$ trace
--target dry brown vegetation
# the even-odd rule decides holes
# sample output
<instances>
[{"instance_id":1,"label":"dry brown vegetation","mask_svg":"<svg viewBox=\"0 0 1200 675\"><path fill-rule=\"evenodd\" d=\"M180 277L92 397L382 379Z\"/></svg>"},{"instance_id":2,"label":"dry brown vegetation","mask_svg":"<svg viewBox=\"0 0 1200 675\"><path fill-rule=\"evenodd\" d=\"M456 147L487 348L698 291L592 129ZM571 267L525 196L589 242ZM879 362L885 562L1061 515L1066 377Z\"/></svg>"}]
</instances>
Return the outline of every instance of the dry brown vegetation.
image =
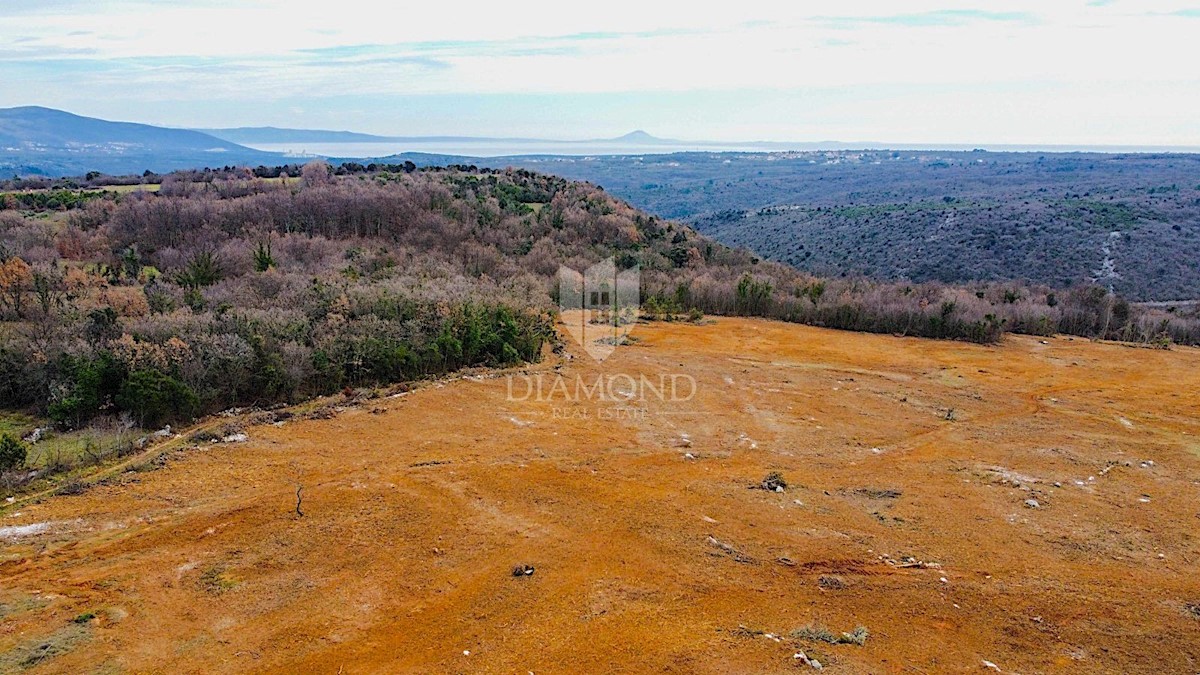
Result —
<instances>
[{"instance_id":1,"label":"dry brown vegetation","mask_svg":"<svg viewBox=\"0 0 1200 675\"><path fill-rule=\"evenodd\" d=\"M646 215L590 185L519 170L497 171L469 167L417 170L415 166L339 168L313 163L275 181L270 172L232 169L167 175L158 192L48 191L9 194L0 213L0 408L30 410L67 429L94 424L104 428L154 427L235 406L270 406L355 387L418 379L472 366L500 366L536 360L553 334L555 276L560 264L579 269L613 255L619 267L641 266L642 302L648 314L662 319L709 314L761 316L854 330L993 343L1010 330L1045 335L1062 332L1164 345L1198 339L1197 321L1132 307L1097 287L1060 291L1004 285L965 287L877 283L861 279L822 280L718 244L684 226Z\"/></svg>"}]
</instances>

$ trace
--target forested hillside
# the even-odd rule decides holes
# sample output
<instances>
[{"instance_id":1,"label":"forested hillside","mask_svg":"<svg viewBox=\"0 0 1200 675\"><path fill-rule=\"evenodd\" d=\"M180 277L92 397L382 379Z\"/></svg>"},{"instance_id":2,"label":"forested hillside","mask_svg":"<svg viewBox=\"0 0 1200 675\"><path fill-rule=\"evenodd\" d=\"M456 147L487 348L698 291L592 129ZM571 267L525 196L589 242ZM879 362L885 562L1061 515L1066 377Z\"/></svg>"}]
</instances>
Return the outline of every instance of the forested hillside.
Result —
<instances>
[{"instance_id":1,"label":"forested hillside","mask_svg":"<svg viewBox=\"0 0 1200 675\"><path fill-rule=\"evenodd\" d=\"M31 409L67 428L122 414L148 427L233 405L266 405L357 386L406 380L475 365L504 365L537 359L554 332L555 276L560 265L581 269L612 255L620 267L641 266L643 310L653 319L708 313L758 315L839 328L991 342L1008 330L1047 334L1059 331L1163 344L1198 341L1200 326L1176 314L1135 309L1097 286L1066 290L1008 285L949 286L875 283L864 279L819 279L714 242L682 225L644 214L594 186L521 170L495 171L465 167L419 170L413 166L353 167L335 175L325 163L306 165L298 178L263 179L243 169L172 174L155 193L90 190L30 191L0 195L0 407Z\"/></svg>"},{"instance_id":2,"label":"forested hillside","mask_svg":"<svg viewBox=\"0 0 1200 675\"><path fill-rule=\"evenodd\" d=\"M872 278L956 283L1012 280L1060 286L1095 282L1135 300L1200 299L1200 155L875 151L776 153L694 153L639 157L543 158L519 162L524 165L598 183L640 207L665 217L684 219L726 244L748 247L766 258L786 262L818 275L868 275Z\"/></svg>"}]
</instances>

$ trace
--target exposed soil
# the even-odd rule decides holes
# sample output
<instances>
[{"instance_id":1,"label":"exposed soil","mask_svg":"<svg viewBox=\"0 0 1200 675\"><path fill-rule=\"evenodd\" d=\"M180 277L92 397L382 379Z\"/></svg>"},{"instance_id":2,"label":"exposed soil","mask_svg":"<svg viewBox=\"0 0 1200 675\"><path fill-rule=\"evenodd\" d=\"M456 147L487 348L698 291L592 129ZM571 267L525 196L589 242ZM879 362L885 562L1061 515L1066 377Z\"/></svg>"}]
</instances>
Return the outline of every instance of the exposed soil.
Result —
<instances>
[{"instance_id":1,"label":"exposed soil","mask_svg":"<svg viewBox=\"0 0 1200 675\"><path fill-rule=\"evenodd\" d=\"M723 319L704 325L638 325L637 340L598 365L581 351L559 366L569 389L602 375L688 375L698 384L691 400L663 401L618 376L609 390L626 402L607 401L511 400L505 377L463 378L347 409L330 418L248 427L249 441L178 452L157 470L126 473L78 494L0 512L0 668L55 672L772 672L812 670L792 657L800 650L835 673L996 672L1088 672L1197 672L1200 668L1200 368L1200 349L1161 351L1075 340L1008 337L1000 347L845 333L764 321ZM550 394L556 363L535 367ZM859 625L868 630L864 645L840 642ZM786 479L781 491L761 487L772 471ZM520 399L526 382L518 376L511 387Z\"/></svg>"}]
</instances>

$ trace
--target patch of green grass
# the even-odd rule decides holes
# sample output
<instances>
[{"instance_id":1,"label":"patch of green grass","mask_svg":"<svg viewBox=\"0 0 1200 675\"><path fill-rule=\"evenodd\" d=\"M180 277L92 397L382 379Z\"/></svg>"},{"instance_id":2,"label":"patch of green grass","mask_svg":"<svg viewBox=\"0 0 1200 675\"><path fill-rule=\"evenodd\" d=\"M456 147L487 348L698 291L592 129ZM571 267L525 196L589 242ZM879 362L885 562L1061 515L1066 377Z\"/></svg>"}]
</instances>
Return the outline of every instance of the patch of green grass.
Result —
<instances>
[{"instance_id":1,"label":"patch of green grass","mask_svg":"<svg viewBox=\"0 0 1200 675\"><path fill-rule=\"evenodd\" d=\"M864 626L858 626L853 631L839 635L818 624L809 624L792 631L791 637L795 639L816 642L824 642L830 644L850 644L861 646L865 643L869 636L869 630Z\"/></svg>"},{"instance_id":2,"label":"patch of green grass","mask_svg":"<svg viewBox=\"0 0 1200 675\"><path fill-rule=\"evenodd\" d=\"M201 588L207 593L214 595L219 595L231 590L237 586L237 581L227 574L224 566L212 566L203 572L198 580Z\"/></svg>"},{"instance_id":3,"label":"patch of green grass","mask_svg":"<svg viewBox=\"0 0 1200 675\"><path fill-rule=\"evenodd\" d=\"M1130 228L1143 219L1153 218L1155 214L1144 209L1121 202L1103 202L1080 199L1065 199L1060 202L1060 208L1067 218L1077 221L1089 222L1106 230L1120 230Z\"/></svg>"},{"instance_id":4,"label":"patch of green grass","mask_svg":"<svg viewBox=\"0 0 1200 675\"><path fill-rule=\"evenodd\" d=\"M38 420L25 428L26 432L34 426L40 426L47 429L39 442L30 445L26 463L29 467L42 468L59 465L74 466L82 462L94 462L102 458L111 456L119 448L130 442L140 433L135 430L123 431L88 428L67 432L61 432L50 429L48 421Z\"/></svg>"},{"instance_id":5,"label":"patch of green grass","mask_svg":"<svg viewBox=\"0 0 1200 675\"><path fill-rule=\"evenodd\" d=\"M161 188L161 184L139 184L135 185L120 185L104 186L100 189L106 192L110 192L120 194L125 194L135 192L158 192Z\"/></svg>"},{"instance_id":6,"label":"patch of green grass","mask_svg":"<svg viewBox=\"0 0 1200 675\"><path fill-rule=\"evenodd\" d=\"M19 438L30 431L38 425L38 420L30 416L17 412L4 412L0 414L0 435L7 434L15 438Z\"/></svg>"},{"instance_id":7,"label":"patch of green grass","mask_svg":"<svg viewBox=\"0 0 1200 675\"><path fill-rule=\"evenodd\" d=\"M90 629L83 624L73 622L44 638L24 642L0 654L0 672L14 672L36 667L56 657L69 652L81 643L90 638Z\"/></svg>"},{"instance_id":8,"label":"patch of green grass","mask_svg":"<svg viewBox=\"0 0 1200 675\"><path fill-rule=\"evenodd\" d=\"M22 593L11 593L5 595L0 602L0 620L26 612L36 610L46 606L50 602L43 598Z\"/></svg>"}]
</instances>

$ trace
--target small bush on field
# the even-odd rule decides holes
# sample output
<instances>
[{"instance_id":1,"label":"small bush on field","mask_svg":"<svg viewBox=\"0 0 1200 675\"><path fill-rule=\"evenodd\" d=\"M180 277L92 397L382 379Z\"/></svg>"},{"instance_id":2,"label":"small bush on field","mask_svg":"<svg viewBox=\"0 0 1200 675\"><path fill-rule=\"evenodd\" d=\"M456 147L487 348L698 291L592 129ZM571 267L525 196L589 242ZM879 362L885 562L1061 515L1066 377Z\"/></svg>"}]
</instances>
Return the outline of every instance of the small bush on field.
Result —
<instances>
[{"instance_id":1,"label":"small bush on field","mask_svg":"<svg viewBox=\"0 0 1200 675\"><path fill-rule=\"evenodd\" d=\"M24 467L27 456L27 449L25 445L17 439L6 433L0 436L0 471L10 471Z\"/></svg>"},{"instance_id":2,"label":"small bush on field","mask_svg":"<svg viewBox=\"0 0 1200 675\"><path fill-rule=\"evenodd\" d=\"M865 626L859 626L849 633L836 634L819 624L810 624L794 631L790 634L794 639L821 642L832 644L852 644L860 646L864 644L869 636L869 632Z\"/></svg>"}]
</instances>

